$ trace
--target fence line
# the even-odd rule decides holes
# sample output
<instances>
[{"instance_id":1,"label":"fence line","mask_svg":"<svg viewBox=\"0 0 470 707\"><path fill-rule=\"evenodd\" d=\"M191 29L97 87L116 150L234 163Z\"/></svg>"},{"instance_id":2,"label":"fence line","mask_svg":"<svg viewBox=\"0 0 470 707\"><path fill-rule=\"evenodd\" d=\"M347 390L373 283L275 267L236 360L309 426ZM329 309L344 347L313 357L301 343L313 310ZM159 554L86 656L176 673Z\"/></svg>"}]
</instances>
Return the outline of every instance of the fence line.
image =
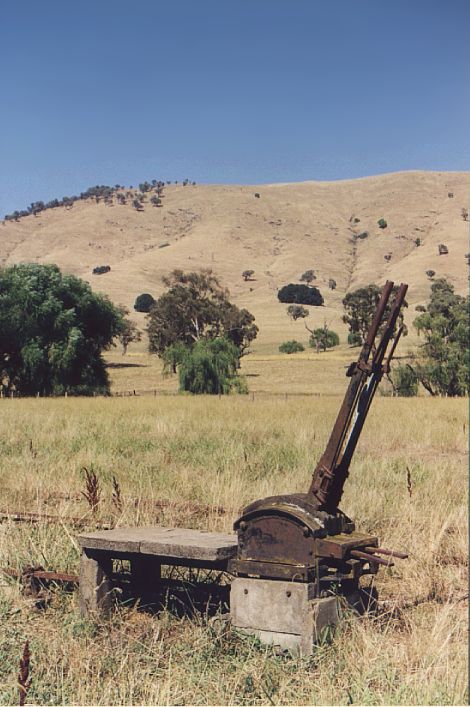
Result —
<instances>
[{"instance_id":1,"label":"fence line","mask_svg":"<svg viewBox=\"0 0 470 707\"><path fill-rule=\"evenodd\" d=\"M101 395L94 393L93 396L78 396L68 395L66 391L64 395L60 395L41 396L39 393L34 396L23 396L16 391L11 391L6 395L0 392L0 399L9 400L9 399L54 398L87 398L91 397L95 398L143 397L184 397L185 395L178 391L169 391L154 389L148 389L142 390L135 389L131 390L115 391L105 395ZM241 394L237 395L237 399L242 399L254 401L257 397L260 398L275 397L287 400L290 398L311 397L315 398L338 397L341 393L300 392L287 392L258 390L260 391L252 391L245 395ZM210 396L219 398L234 397L218 394ZM192 395L185 397L193 397Z\"/></svg>"}]
</instances>

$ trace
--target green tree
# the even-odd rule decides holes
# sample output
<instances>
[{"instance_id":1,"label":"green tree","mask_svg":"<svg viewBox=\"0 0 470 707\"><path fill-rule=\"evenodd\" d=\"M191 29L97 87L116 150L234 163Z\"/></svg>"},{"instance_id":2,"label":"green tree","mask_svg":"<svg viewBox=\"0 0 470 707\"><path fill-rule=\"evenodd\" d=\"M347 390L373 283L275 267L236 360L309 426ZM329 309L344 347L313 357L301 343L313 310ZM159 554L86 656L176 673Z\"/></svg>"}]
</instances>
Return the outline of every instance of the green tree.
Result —
<instances>
[{"instance_id":1,"label":"green tree","mask_svg":"<svg viewBox=\"0 0 470 707\"><path fill-rule=\"evenodd\" d=\"M122 315L106 296L93 293L87 283L71 275L63 275L56 265L23 264L10 267L0 272L0 370L8 388L17 390L21 395L33 395L39 393L43 395L64 394L89 395L95 393L109 393L109 383L102 352L110 348L114 338L118 336L124 324Z\"/></svg>"},{"instance_id":2,"label":"green tree","mask_svg":"<svg viewBox=\"0 0 470 707\"><path fill-rule=\"evenodd\" d=\"M410 365L399 365L394 368L391 374L390 379L395 394L401 397L412 397L417 395L418 391L418 377Z\"/></svg>"},{"instance_id":3,"label":"green tree","mask_svg":"<svg viewBox=\"0 0 470 707\"><path fill-rule=\"evenodd\" d=\"M150 310L148 320L149 350L161 357L169 346L180 343L189 348L202 339L209 340L221 337L225 337L237 347L239 358L246 353L251 343L257 336L258 328L254 323L254 317L247 309L239 309L229 301L229 292L221 286L219 280L211 270L185 273L181 270L174 270L170 275L162 280L170 289L158 299Z\"/></svg>"},{"instance_id":4,"label":"green tree","mask_svg":"<svg viewBox=\"0 0 470 707\"><path fill-rule=\"evenodd\" d=\"M323 297L317 287L300 284L302 285L290 283L290 284L283 286L278 292L278 298L280 302L306 305L321 306L324 302Z\"/></svg>"},{"instance_id":5,"label":"green tree","mask_svg":"<svg viewBox=\"0 0 470 707\"><path fill-rule=\"evenodd\" d=\"M218 337L214 339L200 339L190 348L186 348L179 361L179 374L180 390L196 394L227 394L233 391L242 393L247 391L244 379L237 374L239 352L236 346L229 340L223 337Z\"/></svg>"},{"instance_id":6,"label":"green tree","mask_svg":"<svg viewBox=\"0 0 470 707\"><path fill-rule=\"evenodd\" d=\"M321 349L325 352L328 348L332 348L339 345L339 337L337 333L328 329L326 324L321 328L314 329L309 340L309 346L317 348L317 351Z\"/></svg>"},{"instance_id":7,"label":"green tree","mask_svg":"<svg viewBox=\"0 0 470 707\"><path fill-rule=\"evenodd\" d=\"M301 282L305 282L309 284L315 280L316 280L316 276L314 271L313 269L309 269L304 272L299 278Z\"/></svg>"},{"instance_id":8,"label":"green tree","mask_svg":"<svg viewBox=\"0 0 470 707\"><path fill-rule=\"evenodd\" d=\"M469 323L469 297L463 297L455 294L453 285L441 278L434 281L431 287L431 296L426 310L413 321L419 335L424 338L424 342L420 347L419 352L410 365L420 382L431 395L447 395L452 397L466 395L469 390L469 367L470 359L468 345Z\"/></svg>"},{"instance_id":9,"label":"green tree","mask_svg":"<svg viewBox=\"0 0 470 707\"><path fill-rule=\"evenodd\" d=\"M372 284L349 293L343 299L343 305L345 310L345 314L342 319L349 327L350 334L354 335L354 342L359 338L355 335L360 335L363 341L365 341L368 330L372 322L375 311L379 301L382 290L376 284ZM403 314L401 310L398 321L400 325L403 325L403 336L407 336L407 329L403 322ZM386 310L387 317L390 310L391 305L390 300ZM398 287L394 286L391 300L393 300L393 294L396 294ZM408 307L405 300L402 307Z\"/></svg>"},{"instance_id":10,"label":"green tree","mask_svg":"<svg viewBox=\"0 0 470 707\"><path fill-rule=\"evenodd\" d=\"M134 322L127 318L129 312L126 307L119 306L118 310L122 318L122 325L117 337L118 340L122 347L122 355L124 356L127 352L129 344L133 342L139 342L142 338L142 334Z\"/></svg>"},{"instance_id":11,"label":"green tree","mask_svg":"<svg viewBox=\"0 0 470 707\"><path fill-rule=\"evenodd\" d=\"M309 316L309 310L303 306L294 304L288 306L287 311L288 316L295 321L298 319L303 319Z\"/></svg>"},{"instance_id":12,"label":"green tree","mask_svg":"<svg viewBox=\"0 0 470 707\"><path fill-rule=\"evenodd\" d=\"M136 299L134 305L134 309L139 312L148 313L156 301L152 295L148 293L141 293Z\"/></svg>"},{"instance_id":13,"label":"green tree","mask_svg":"<svg viewBox=\"0 0 470 707\"><path fill-rule=\"evenodd\" d=\"M283 342L279 347L279 352L289 354L291 354L304 351L305 349L303 345L299 342L295 340L289 340L291 341Z\"/></svg>"}]
</instances>

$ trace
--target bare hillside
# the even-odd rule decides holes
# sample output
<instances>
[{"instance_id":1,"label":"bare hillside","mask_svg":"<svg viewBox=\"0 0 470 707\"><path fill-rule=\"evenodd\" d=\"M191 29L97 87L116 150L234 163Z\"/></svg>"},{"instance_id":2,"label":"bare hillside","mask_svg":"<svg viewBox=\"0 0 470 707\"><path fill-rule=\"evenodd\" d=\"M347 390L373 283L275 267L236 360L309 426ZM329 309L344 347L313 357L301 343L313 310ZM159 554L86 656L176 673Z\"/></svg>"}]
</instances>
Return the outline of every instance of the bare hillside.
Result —
<instances>
[{"instance_id":1,"label":"bare hillside","mask_svg":"<svg viewBox=\"0 0 470 707\"><path fill-rule=\"evenodd\" d=\"M314 268L317 278L316 283L325 298L325 307L312 309L310 325L321 325L324 319L341 331L341 299L347 291L372 282L380 284L387 278L410 283L409 302L414 305L427 300L430 282L425 272L431 269L452 281L458 292L467 292L468 225L460 214L469 201L470 173L405 172L337 182L311 182L249 186L197 185L169 185L164 188L163 207L153 207L147 197L142 211L136 211L129 200L126 205L97 203L93 200L75 202L73 209L57 208L4 223L0 229L2 244L0 263L51 262L89 281L94 289L107 293L114 301L132 308L136 295L147 291L156 296L162 291L161 276L176 267L187 269L211 267L229 288L235 302L252 310L261 329L257 349L268 350L275 344L304 331L301 322L289 322L283 305L277 301L276 290L289 282L297 282L303 270ZM103 275L91 275L96 265L111 265L111 271ZM245 269L255 270L254 279L245 283L240 274ZM448 245L448 255L438 255L438 244ZM330 277L337 281L337 290L327 288ZM377 223L380 218L387 220L388 228L380 229ZM357 237L367 231L367 238Z\"/></svg>"}]
</instances>

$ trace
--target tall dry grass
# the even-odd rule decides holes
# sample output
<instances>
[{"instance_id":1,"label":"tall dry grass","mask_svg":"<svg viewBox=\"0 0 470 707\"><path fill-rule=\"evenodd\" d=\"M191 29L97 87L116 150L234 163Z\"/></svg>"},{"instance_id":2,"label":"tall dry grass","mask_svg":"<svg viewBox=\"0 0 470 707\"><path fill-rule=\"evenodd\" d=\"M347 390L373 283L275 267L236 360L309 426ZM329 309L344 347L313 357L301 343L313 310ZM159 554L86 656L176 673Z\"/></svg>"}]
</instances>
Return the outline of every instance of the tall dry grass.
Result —
<instances>
[{"instance_id":1,"label":"tall dry grass","mask_svg":"<svg viewBox=\"0 0 470 707\"><path fill-rule=\"evenodd\" d=\"M379 574L376 583L383 606L378 618L347 618L331 644L320 645L311 659L285 659L252 640L216 627L206 617L179 619L166 612L156 618L124 605L110 621L95 625L79 618L76 596L53 590L45 609L40 610L10 581L0 579L0 694L2 703L13 703L17 697L18 647L30 640L32 682L28 699L37 703L88 704L460 704L466 702L467 550L466 400L379 398L374 402L346 484L342 507L363 530L377 533L383 546L406 550L411 558ZM341 399L255 399L246 396L225 398L152 398L73 400L4 400L0 406L0 476L2 484L1 511L26 510L93 519L90 507L81 493L85 488L84 468L95 471L102 492L94 515L124 525L159 523L229 531L239 508L259 496L307 490L313 466L323 451ZM0 566L41 565L47 569L78 570L78 550L74 531L65 519L63 524L0 525ZM165 498L176 504L155 508L143 501ZM121 508L116 507L116 481L120 490Z\"/></svg>"}]
</instances>

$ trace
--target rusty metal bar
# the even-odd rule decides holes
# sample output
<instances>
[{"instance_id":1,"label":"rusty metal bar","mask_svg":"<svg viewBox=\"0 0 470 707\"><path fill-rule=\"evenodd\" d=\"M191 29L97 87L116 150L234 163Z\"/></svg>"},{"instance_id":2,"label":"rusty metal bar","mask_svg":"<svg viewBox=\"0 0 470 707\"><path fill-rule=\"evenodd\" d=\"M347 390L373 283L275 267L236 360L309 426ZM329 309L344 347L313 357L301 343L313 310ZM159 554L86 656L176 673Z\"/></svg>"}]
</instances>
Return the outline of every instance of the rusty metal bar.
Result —
<instances>
[{"instance_id":1,"label":"rusty metal bar","mask_svg":"<svg viewBox=\"0 0 470 707\"><path fill-rule=\"evenodd\" d=\"M369 553L376 553L401 559L406 559L410 556L405 553L393 550L389 550L384 548L376 547L364 547L364 550Z\"/></svg>"},{"instance_id":2,"label":"rusty metal bar","mask_svg":"<svg viewBox=\"0 0 470 707\"><path fill-rule=\"evenodd\" d=\"M388 567L394 566L394 563L364 552L357 550L353 550L349 553L353 556L360 559L366 560L370 562L374 562L378 564L384 565Z\"/></svg>"},{"instance_id":3,"label":"rusty metal bar","mask_svg":"<svg viewBox=\"0 0 470 707\"><path fill-rule=\"evenodd\" d=\"M34 570L30 572L17 570L13 568L0 568L1 573L14 578L20 578L24 576L33 577L40 580L47 581L52 581L79 584L79 575L52 571Z\"/></svg>"},{"instance_id":4,"label":"rusty metal bar","mask_svg":"<svg viewBox=\"0 0 470 707\"><path fill-rule=\"evenodd\" d=\"M390 313L386 323L384 332L374 353L371 365L370 378L363 381L363 386L356 405L354 422L350 427L349 435L338 464L337 474L338 482L329 499L331 506L337 507L341 498L343 486L348 474L349 466L368 413L371 403L384 372L382 364L390 341L393 335L395 327L407 289L407 284L401 284L391 307ZM399 331L394 339L399 339L401 332ZM389 357L386 364L388 367L391 356Z\"/></svg>"},{"instance_id":5,"label":"rusty metal bar","mask_svg":"<svg viewBox=\"0 0 470 707\"><path fill-rule=\"evenodd\" d=\"M0 512L0 520L9 520L15 522L24 522L37 523L41 522L52 523L66 523L78 528L91 525L99 529L112 529L112 524L84 518L66 517L55 515L27 512L10 513Z\"/></svg>"},{"instance_id":6,"label":"rusty metal bar","mask_svg":"<svg viewBox=\"0 0 470 707\"><path fill-rule=\"evenodd\" d=\"M361 403L361 399L367 379L373 372L377 373L380 366L393 330L407 286L401 285L386 325L387 329L373 355L372 365L369 364L369 358L394 286L393 282L387 281L384 287L371 325L357 363L351 367L351 380L325 451L315 469L309 491L317 500L321 507L335 509L339 503L348 469L346 463L339 469L344 457L346 439L349 446L348 455L350 459L354 450L358 435L355 440L349 432L353 417ZM364 399L362 406L366 416L369 406ZM371 387L371 398L377 385ZM391 331L388 330L391 323Z\"/></svg>"}]
</instances>

